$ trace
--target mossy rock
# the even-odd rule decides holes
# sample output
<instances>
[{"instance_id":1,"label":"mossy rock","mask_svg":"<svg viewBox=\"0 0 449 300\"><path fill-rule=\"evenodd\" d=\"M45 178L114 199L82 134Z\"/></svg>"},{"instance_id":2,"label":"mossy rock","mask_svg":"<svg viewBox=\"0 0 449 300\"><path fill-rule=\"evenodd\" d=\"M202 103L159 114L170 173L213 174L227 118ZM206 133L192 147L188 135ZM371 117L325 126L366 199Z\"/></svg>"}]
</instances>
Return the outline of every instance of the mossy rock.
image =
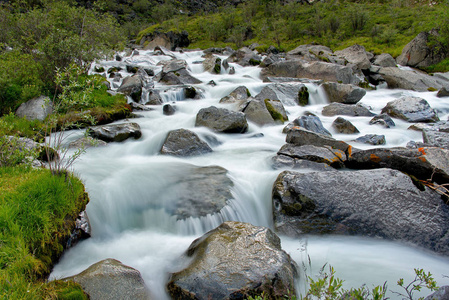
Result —
<instances>
[{"instance_id":1,"label":"mossy rock","mask_svg":"<svg viewBox=\"0 0 449 300\"><path fill-rule=\"evenodd\" d=\"M275 121L281 121L282 123L286 121L286 120L280 112L276 110L276 108L271 105L270 100L271 99L265 99L264 102L268 111L272 117Z\"/></svg>"},{"instance_id":2,"label":"mossy rock","mask_svg":"<svg viewBox=\"0 0 449 300\"><path fill-rule=\"evenodd\" d=\"M188 87L184 88L184 94L187 99L194 99L197 95L197 90L193 87Z\"/></svg>"},{"instance_id":3,"label":"mossy rock","mask_svg":"<svg viewBox=\"0 0 449 300\"><path fill-rule=\"evenodd\" d=\"M301 87L298 93L298 104L301 106L305 106L309 104L309 95L308 88L304 86L305 87Z\"/></svg>"}]
</instances>

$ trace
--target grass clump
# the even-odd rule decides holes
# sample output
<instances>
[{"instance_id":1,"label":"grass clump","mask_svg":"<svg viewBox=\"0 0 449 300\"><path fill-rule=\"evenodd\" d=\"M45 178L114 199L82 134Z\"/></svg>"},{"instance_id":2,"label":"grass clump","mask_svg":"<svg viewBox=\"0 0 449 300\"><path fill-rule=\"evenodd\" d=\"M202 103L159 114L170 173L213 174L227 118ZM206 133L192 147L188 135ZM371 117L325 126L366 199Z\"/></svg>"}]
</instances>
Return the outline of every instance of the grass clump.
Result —
<instances>
[{"instance_id":1,"label":"grass clump","mask_svg":"<svg viewBox=\"0 0 449 300\"><path fill-rule=\"evenodd\" d=\"M0 168L0 221L0 240L1 244L0 261L0 269L1 287L0 298L17 299L37 299L46 298L54 288L46 285L43 280L49 273L54 263L62 253L65 243L74 227L76 218L80 211L84 210L89 199L80 180L67 173L60 176L53 176L49 170L43 169L33 169L26 165L13 166Z\"/></svg>"}]
</instances>

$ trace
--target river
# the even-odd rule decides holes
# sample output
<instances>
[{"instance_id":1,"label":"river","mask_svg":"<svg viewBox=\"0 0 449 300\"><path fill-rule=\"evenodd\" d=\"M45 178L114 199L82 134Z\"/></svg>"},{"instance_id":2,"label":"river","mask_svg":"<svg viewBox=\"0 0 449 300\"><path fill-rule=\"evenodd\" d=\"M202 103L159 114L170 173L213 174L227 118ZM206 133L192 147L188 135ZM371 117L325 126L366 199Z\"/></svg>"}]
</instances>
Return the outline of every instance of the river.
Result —
<instances>
[{"instance_id":1,"label":"river","mask_svg":"<svg viewBox=\"0 0 449 300\"><path fill-rule=\"evenodd\" d=\"M204 82L195 86L203 90L203 98L199 100L185 100L179 89L156 83L155 88L159 89L165 102L176 106L176 113L171 116L163 115L162 106L154 106L152 111L137 113L143 117L131 120L139 124L142 130L142 138L90 149L74 164L74 172L83 179L91 201L86 208L92 227L92 237L80 243L66 252L51 274L51 278L61 278L79 273L92 264L106 258L114 258L140 271L154 298L163 300L169 298L165 291L165 285L170 271L176 270L175 261L188 247L193 240L226 220L235 220L272 228L271 193L273 182L281 171L272 169L270 160L285 142L285 136L281 131L286 124L260 127L250 122L248 133L242 134L217 134L205 128L194 127L196 115L201 108L213 106L229 108L229 104L219 104L219 100L241 85L245 85L254 97L267 83L263 83L259 77L261 68L255 67L242 67L234 63L235 75L230 75L224 70L218 75L203 72L202 65L194 62L201 61L202 51L182 52L172 52L177 58L187 60L192 75ZM406 283L414 278L413 268L422 268L432 273L440 285L448 284L448 279L442 275L449 275L449 259L412 246L378 239L342 236L305 236L301 239L282 238L282 247L301 265L305 266L307 275L314 277L326 262L336 268L337 276L345 280L345 287L382 285L387 280L389 289L393 289L398 279L403 277ZM217 215L180 221L164 212L172 197L176 197L176 193L170 193L170 186L190 165L201 166L217 165L226 168L234 185L232 192L234 199ZM311 98L311 104L305 107L285 105L290 121L308 111L315 113L335 138L343 140L359 148L374 147L350 141L367 133L385 134L387 143L384 147L405 146L410 140L422 141L421 132L407 130L411 123L395 119L396 127L387 130L380 126L367 124L372 117L345 117L360 130L359 136L332 133L331 125L335 117L323 117L320 110L328 103L319 86L307 83ZM208 136L213 152L202 156L183 158L159 155L159 151L168 131L180 128L192 130L201 137ZM360 102L370 107L372 112L379 113L386 103L403 95L413 95L425 98L434 109L438 110L440 119L445 120L449 115L449 101L436 98L436 92L417 92L401 90L391 90L381 87L368 93ZM127 62L154 69L156 73L161 68L155 63L172 58L162 55L154 56L152 51L140 51L139 55L127 56L121 63L114 61L103 61L99 63L107 67ZM82 131L72 131L67 142L81 135ZM306 283L301 279L299 289L303 291ZM213 79L217 86L206 84ZM389 293L390 298L397 298L394 294ZM126 76L126 71L120 71Z\"/></svg>"}]
</instances>

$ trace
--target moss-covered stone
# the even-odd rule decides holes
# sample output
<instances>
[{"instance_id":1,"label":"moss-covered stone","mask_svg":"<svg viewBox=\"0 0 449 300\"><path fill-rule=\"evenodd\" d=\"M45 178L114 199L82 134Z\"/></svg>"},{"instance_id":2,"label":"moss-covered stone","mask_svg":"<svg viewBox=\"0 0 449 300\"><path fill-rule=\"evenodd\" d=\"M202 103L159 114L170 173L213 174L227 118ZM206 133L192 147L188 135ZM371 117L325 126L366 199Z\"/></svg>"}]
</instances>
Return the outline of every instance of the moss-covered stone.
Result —
<instances>
[{"instance_id":1,"label":"moss-covered stone","mask_svg":"<svg viewBox=\"0 0 449 300\"><path fill-rule=\"evenodd\" d=\"M301 87L298 93L298 104L301 106L305 106L309 104L309 93L307 87L303 86L305 87Z\"/></svg>"},{"instance_id":2,"label":"moss-covered stone","mask_svg":"<svg viewBox=\"0 0 449 300\"><path fill-rule=\"evenodd\" d=\"M197 96L197 92L195 88L193 87L187 87L185 88L184 89L184 94L187 99L193 99Z\"/></svg>"},{"instance_id":3,"label":"moss-covered stone","mask_svg":"<svg viewBox=\"0 0 449 300\"><path fill-rule=\"evenodd\" d=\"M270 99L265 99L264 102L268 111L274 120L277 121L285 122L286 121L281 113L276 110L270 102Z\"/></svg>"}]
</instances>

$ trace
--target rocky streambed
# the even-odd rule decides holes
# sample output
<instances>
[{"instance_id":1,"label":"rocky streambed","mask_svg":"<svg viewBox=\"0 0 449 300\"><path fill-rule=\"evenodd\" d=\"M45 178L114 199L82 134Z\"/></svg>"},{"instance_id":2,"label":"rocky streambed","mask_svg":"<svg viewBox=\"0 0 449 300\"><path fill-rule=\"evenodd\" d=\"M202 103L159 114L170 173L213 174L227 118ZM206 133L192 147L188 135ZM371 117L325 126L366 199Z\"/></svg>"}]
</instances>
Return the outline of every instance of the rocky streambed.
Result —
<instances>
[{"instance_id":1,"label":"rocky streambed","mask_svg":"<svg viewBox=\"0 0 449 300\"><path fill-rule=\"evenodd\" d=\"M91 297L123 297L124 291L136 299L191 299L240 299L263 292L271 297L304 292L306 275L314 276L324 263L333 264L349 286L380 284L389 279L392 286L399 277L413 278L413 268L424 268L440 279L449 265L449 200L435 190L449 182L449 98L442 96L449 83L448 74L427 75L397 64L389 55L375 56L357 45L336 53L324 46L304 45L286 54L260 54L248 49L209 49L205 51L173 52L161 47L151 50L120 54L115 61L100 61L113 92L126 93L138 118L90 128L89 135L106 143L91 148L75 165L75 170L85 182L91 201L87 208L93 236L68 251L52 273L52 278L72 276L107 258L114 259L93 266L87 280L76 275L72 279L84 282ZM123 270L124 276L117 275L116 286L106 283L101 287L101 277L110 278ZM68 141L73 142L84 133L74 130ZM141 278L126 266L139 270Z\"/></svg>"}]
</instances>

